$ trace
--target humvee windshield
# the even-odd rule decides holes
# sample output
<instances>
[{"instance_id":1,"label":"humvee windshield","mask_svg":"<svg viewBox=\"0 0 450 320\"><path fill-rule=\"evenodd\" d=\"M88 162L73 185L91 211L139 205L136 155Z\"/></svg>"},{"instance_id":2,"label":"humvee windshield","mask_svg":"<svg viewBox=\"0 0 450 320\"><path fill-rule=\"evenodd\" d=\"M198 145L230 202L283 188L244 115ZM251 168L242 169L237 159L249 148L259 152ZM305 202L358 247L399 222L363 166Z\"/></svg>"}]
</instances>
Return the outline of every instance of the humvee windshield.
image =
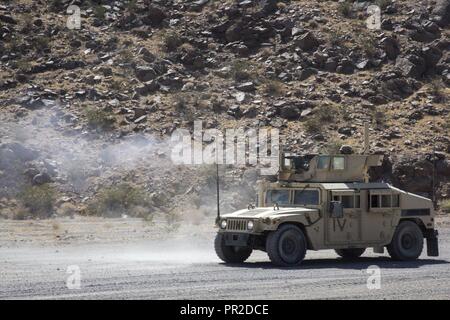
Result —
<instances>
[{"instance_id":1,"label":"humvee windshield","mask_svg":"<svg viewBox=\"0 0 450 320\"><path fill-rule=\"evenodd\" d=\"M309 189L307 190L303 189L301 190L295 190L293 194L293 205L319 205L319 190L315 189ZM266 193L266 205L271 205L276 203L281 206L283 205L287 205L291 204L289 200L289 194L290 190L268 190Z\"/></svg>"},{"instance_id":2,"label":"humvee windshield","mask_svg":"<svg viewBox=\"0 0 450 320\"><path fill-rule=\"evenodd\" d=\"M279 205L288 205L289 203L289 190L268 190L266 193L266 204L269 205L277 203Z\"/></svg>"},{"instance_id":3,"label":"humvee windshield","mask_svg":"<svg viewBox=\"0 0 450 320\"><path fill-rule=\"evenodd\" d=\"M296 190L294 193L294 204L297 205L319 205L319 191L317 190Z\"/></svg>"}]
</instances>

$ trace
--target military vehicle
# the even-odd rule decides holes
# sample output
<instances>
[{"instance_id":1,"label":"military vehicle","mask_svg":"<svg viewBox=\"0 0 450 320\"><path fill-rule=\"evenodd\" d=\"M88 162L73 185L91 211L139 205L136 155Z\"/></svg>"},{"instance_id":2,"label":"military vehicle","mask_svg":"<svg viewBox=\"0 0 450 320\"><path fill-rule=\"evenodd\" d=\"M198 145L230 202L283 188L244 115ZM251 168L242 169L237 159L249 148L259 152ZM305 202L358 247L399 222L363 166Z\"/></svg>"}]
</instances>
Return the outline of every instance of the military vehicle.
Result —
<instances>
[{"instance_id":1,"label":"military vehicle","mask_svg":"<svg viewBox=\"0 0 450 320\"><path fill-rule=\"evenodd\" d=\"M364 154L308 155L289 155L280 151L280 168L276 182L260 182L256 204L235 212L219 216L216 223L218 230L215 241L215 250L219 258L227 263L242 263L251 255L253 250L266 251L273 264L280 266L294 266L300 264L304 258L307 250L334 249L338 255L345 259L355 259L361 256L367 248L373 248L374 253L384 253L385 246L391 258L398 260L414 260L420 256L426 239L428 256L438 256L438 233L435 227L433 202L427 198L401 190L387 183L379 183L369 182L368 171L371 167L380 166L382 161L382 155L368 154L368 139L366 133L366 145Z\"/></svg>"}]
</instances>

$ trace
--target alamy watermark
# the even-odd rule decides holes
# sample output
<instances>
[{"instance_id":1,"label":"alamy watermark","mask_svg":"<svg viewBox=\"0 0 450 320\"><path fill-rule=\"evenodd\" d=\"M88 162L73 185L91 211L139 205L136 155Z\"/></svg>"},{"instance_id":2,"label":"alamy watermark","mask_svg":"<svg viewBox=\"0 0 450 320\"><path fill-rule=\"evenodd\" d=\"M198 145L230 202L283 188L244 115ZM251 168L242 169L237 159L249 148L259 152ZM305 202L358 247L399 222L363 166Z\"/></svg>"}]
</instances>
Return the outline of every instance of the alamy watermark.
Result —
<instances>
[{"instance_id":1,"label":"alamy watermark","mask_svg":"<svg viewBox=\"0 0 450 320\"><path fill-rule=\"evenodd\" d=\"M366 270L366 273L370 275L367 280L367 289L372 290L376 290L381 289L381 270L378 266L374 265L370 265Z\"/></svg>"},{"instance_id":2,"label":"alamy watermark","mask_svg":"<svg viewBox=\"0 0 450 320\"><path fill-rule=\"evenodd\" d=\"M380 30L381 28L381 9L379 6L375 5L369 5L367 8L367 13L369 16L366 20L366 25L368 29L373 30Z\"/></svg>"},{"instance_id":3,"label":"alamy watermark","mask_svg":"<svg viewBox=\"0 0 450 320\"><path fill-rule=\"evenodd\" d=\"M79 266L77 265L71 265L67 267L66 273L70 275L66 278L66 285L69 290L76 290L81 289L81 270Z\"/></svg>"},{"instance_id":4,"label":"alamy watermark","mask_svg":"<svg viewBox=\"0 0 450 320\"><path fill-rule=\"evenodd\" d=\"M81 13L80 8L76 5L70 5L67 9L67 14L71 15L67 18L66 25L68 29L72 30L81 28Z\"/></svg>"},{"instance_id":5,"label":"alamy watermark","mask_svg":"<svg viewBox=\"0 0 450 320\"><path fill-rule=\"evenodd\" d=\"M245 130L241 128L235 129L226 129L224 133L217 129L209 129L203 130L202 121L195 121L194 126L193 135L186 129L178 129L174 131L171 137L172 149L171 158L174 164L194 165L205 164L222 164L242 166L249 165L259 165L261 168L261 175L271 175L276 174L279 168L279 131L276 129L249 129Z\"/></svg>"}]
</instances>

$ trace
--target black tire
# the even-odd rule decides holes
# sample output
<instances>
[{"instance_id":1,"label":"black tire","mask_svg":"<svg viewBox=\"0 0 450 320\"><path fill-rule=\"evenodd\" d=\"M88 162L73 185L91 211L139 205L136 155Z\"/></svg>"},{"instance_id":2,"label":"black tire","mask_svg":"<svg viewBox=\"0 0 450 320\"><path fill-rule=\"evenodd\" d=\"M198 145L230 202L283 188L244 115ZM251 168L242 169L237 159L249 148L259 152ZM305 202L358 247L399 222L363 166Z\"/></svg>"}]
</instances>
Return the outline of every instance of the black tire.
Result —
<instances>
[{"instance_id":1,"label":"black tire","mask_svg":"<svg viewBox=\"0 0 450 320\"><path fill-rule=\"evenodd\" d=\"M391 242L387 247L388 252L391 257L396 260L404 261L413 260L417 259L421 254L423 249L423 243L424 243L422 231L416 223L409 221L405 221L400 223L397 227Z\"/></svg>"},{"instance_id":2,"label":"black tire","mask_svg":"<svg viewBox=\"0 0 450 320\"><path fill-rule=\"evenodd\" d=\"M359 257L365 252L366 248L351 248L347 249L335 249L335 251L338 255L344 259L349 260L355 259Z\"/></svg>"},{"instance_id":3,"label":"black tire","mask_svg":"<svg viewBox=\"0 0 450 320\"><path fill-rule=\"evenodd\" d=\"M241 263L245 261L250 256L252 252L252 248L248 247L226 246L225 241L223 234L219 233L216 236L214 244L216 253L219 258L226 263Z\"/></svg>"},{"instance_id":4,"label":"black tire","mask_svg":"<svg viewBox=\"0 0 450 320\"><path fill-rule=\"evenodd\" d=\"M286 267L299 265L304 259L307 249L307 245L306 238L302 230L295 225L287 224L288 225L283 225L277 230L270 233L267 238L266 243L266 250L272 263L278 266Z\"/></svg>"}]
</instances>

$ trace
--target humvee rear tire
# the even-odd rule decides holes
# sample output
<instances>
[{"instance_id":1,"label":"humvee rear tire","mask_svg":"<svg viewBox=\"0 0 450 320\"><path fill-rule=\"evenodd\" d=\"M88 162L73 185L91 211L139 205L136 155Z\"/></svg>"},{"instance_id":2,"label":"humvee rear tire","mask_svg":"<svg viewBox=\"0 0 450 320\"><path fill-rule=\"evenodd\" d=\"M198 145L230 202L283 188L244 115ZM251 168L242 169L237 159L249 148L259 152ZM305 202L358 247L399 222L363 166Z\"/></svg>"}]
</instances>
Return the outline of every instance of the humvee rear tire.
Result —
<instances>
[{"instance_id":1,"label":"humvee rear tire","mask_svg":"<svg viewBox=\"0 0 450 320\"><path fill-rule=\"evenodd\" d=\"M226 263L241 263L245 261L250 256L252 252L252 248L248 247L229 246L225 245L225 240L223 234L219 233L216 236L214 245L216 253L219 258Z\"/></svg>"},{"instance_id":2,"label":"humvee rear tire","mask_svg":"<svg viewBox=\"0 0 450 320\"><path fill-rule=\"evenodd\" d=\"M286 267L299 265L304 259L307 249L307 245L306 238L302 230L295 225L287 224L288 225L283 225L277 230L270 233L267 238L266 243L266 250L272 263L278 266Z\"/></svg>"},{"instance_id":3,"label":"humvee rear tire","mask_svg":"<svg viewBox=\"0 0 450 320\"><path fill-rule=\"evenodd\" d=\"M364 248L351 248L347 249L336 249L335 252L344 259L348 260L355 259L359 257L364 253L366 249Z\"/></svg>"},{"instance_id":4,"label":"humvee rear tire","mask_svg":"<svg viewBox=\"0 0 450 320\"><path fill-rule=\"evenodd\" d=\"M405 221L400 223L397 227L391 242L387 247L388 253L393 259L402 261L413 260L417 259L421 255L423 248L423 243L424 243L422 231L416 223L409 221Z\"/></svg>"}]
</instances>

